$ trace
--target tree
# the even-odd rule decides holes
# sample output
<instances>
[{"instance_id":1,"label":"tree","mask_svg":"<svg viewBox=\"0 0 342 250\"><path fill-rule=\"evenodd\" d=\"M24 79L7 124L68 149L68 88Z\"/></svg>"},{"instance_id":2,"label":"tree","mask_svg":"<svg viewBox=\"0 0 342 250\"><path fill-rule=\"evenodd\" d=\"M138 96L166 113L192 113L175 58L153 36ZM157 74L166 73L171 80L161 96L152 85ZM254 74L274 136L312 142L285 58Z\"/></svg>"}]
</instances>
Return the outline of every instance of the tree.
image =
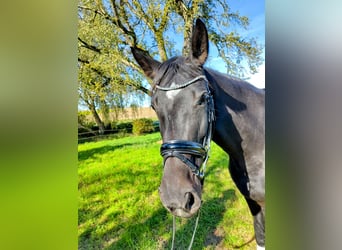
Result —
<instances>
[{"instance_id":1,"label":"tree","mask_svg":"<svg viewBox=\"0 0 342 250\"><path fill-rule=\"evenodd\" d=\"M119 35L114 28L116 27L98 12L98 5L93 2L85 1L87 7L82 6L83 11L79 11L78 34L78 66L79 70L78 79L78 90L80 102L86 105L91 112L99 128L99 132L104 133L105 125L97 110L101 110L103 114L106 114L110 108L114 108L119 109L124 107L129 96L133 94L138 95L135 91L140 90L144 93L148 93L148 89L141 85L142 77L134 71L126 69L136 67L125 59L124 50Z\"/></svg>"},{"instance_id":2,"label":"tree","mask_svg":"<svg viewBox=\"0 0 342 250\"><path fill-rule=\"evenodd\" d=\"M133 59L129 47L138 47L153 56L163 61L181 52L175 49L176 40L175 34L185 37L182 52L186 56L190 48L189 44L194 19L200 17L207 25L210 40L217 48L220 56L226 64L229 74L240 76L244 74L246 70L239 62L243 59L247 60L250 72L255 73L262 60L261 55L261 48L254 39L243 38L237 32L228 30L232 24L238 25L248 29L249 19L230 9L225 0L168 0L164 1L156 0L79 0L78 11L79 18L78 27L78 40L79 92L80 100L87 105L92 112L98 125L102 123L95 109L109 110L107 108L125 105L121 100L128 100L122 96L129 95L150 94L149 86L144 83L141 70Z\"/></svg>"}]
</instances>

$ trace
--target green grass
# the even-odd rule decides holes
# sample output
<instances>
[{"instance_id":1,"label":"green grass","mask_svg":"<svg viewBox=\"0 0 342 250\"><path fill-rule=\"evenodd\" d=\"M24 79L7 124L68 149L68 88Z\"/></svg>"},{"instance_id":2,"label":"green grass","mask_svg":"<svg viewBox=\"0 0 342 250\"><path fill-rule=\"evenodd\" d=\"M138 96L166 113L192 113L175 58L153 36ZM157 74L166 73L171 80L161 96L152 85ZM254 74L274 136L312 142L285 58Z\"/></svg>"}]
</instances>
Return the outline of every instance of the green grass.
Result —
<instances>
[{"instance_id":1,"label":"green grass","mask_svg":"<svg viewBox=\"0 0 342 250\"><path fill-rule=\"evenodd\" d=\"M79 249L170 249L172 236L172 217L163 207L159 199L158 190L162 174L162 159L159 153L160 143L160 133L155 133L147 135L80 144L78 148L79 164L78 168L79 180L79 210L78 223ZM252 219L244 199L234 186L227 169L228 157L216 144L212 143L212 152L208 163L203 196L203 202L198 229L192 249L233 249L249 241L253 236L253 230ZM175 245L175 249L187 249L194 228L195 218L190 219L177 219L177 229ZM243 245L240 249L255 249L256 245L253 240L250 244Z\"/></svg>"}]
</instances>

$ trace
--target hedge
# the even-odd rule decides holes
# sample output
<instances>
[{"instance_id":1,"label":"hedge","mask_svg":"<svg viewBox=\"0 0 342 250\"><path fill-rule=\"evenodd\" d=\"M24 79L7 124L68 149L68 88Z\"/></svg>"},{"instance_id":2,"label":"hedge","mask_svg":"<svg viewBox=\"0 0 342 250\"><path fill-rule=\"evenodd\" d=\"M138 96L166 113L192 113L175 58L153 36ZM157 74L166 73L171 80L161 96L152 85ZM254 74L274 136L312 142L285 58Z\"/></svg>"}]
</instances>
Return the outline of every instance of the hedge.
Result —
<instances>
[{"instance_id":1,"label":"hedge","mask_svg":"<svg viewBox=\"0 0 342 250\"><path fill-rule=\"evenodd\" d=\"M145 118L140 118L142 119L137 119L133 121L133 134L137 135L141 135L141 134L154 132L153 120Z\"/></svg>"}]
</instances>

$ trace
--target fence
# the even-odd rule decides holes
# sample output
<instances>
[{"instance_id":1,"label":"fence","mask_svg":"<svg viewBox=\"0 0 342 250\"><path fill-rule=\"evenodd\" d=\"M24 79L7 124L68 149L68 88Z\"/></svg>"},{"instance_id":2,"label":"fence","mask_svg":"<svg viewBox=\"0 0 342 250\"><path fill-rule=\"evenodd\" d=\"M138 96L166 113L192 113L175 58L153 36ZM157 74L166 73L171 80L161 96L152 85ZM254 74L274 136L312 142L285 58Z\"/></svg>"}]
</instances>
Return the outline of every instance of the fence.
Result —
<instances>
[{"instance_id":1,"label":"fence","mask_svg":"<svg viewBox=\"0 0 342 250\"><path fill-rule=\"evenodd\" d=\"M127 125L123 128L107 129L103 131L102 135L98 129L98 128L93 129L87 128L90 130L85 132L83 128L83 132L78 131L78 143L82 143L91 141L95 141L105 139L111 139L124 137L130 135L132 135L133 130L133 126L127 126ZM154 121L153 123L154 131L152 132L158 132L159 130L159 121Z\"/></svg>"}]
</instances>

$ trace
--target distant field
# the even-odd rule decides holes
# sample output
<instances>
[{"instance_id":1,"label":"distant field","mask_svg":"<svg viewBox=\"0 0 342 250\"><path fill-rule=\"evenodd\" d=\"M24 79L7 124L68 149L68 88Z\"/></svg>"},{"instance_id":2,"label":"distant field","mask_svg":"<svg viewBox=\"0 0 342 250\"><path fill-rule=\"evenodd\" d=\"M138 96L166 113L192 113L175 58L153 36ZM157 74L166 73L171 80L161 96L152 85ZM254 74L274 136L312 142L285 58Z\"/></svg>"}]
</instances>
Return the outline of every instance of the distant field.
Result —
<instances>
[{"instance_id":1,"label":"distant field","mask_svg":"<svg viewBox=\"0 0 342 250\"><path fill-rule=\"evenodd\" d=\"M121 121L122 120L132 120L136 119L143 118L157 119L157 115L151 107L138 107L134 109L132 108L126 108L121 112L120 112L118 117L116 118L114 113L112 112L109 113L109 119L114 121L115 120ZM94 117L89 113L90 114L86 115L86 120L89 122L95 122ZM103 114L99 113L100 117L103 119L102 115Z\"/></svg>"},{"instance_id":2,"label":"distant field","mask_svg":"<svg viewBox=\"0 0 342 250\"><path fill-rule=\"evenodd\" d=\"M159 199L158 190L162 173L162 159L159 154L160 142L160 133L156 133L147 135L80 144L78 147L79 203L78 230L79 240L79 249L170 249L172 234L172 217L163 207ZM216 144L212 143L212 153L208 163L203 198L203 202L198 229L192 249L233 249L249 241L253 236L252 218L244 200L233 184L227 169L228 157ZM175 249L187 249L193 231L195 218L191 219L177 219L177 228ZM255 249L257 244L253 241L239 249Z\"/></svg>"}]
</instances>

